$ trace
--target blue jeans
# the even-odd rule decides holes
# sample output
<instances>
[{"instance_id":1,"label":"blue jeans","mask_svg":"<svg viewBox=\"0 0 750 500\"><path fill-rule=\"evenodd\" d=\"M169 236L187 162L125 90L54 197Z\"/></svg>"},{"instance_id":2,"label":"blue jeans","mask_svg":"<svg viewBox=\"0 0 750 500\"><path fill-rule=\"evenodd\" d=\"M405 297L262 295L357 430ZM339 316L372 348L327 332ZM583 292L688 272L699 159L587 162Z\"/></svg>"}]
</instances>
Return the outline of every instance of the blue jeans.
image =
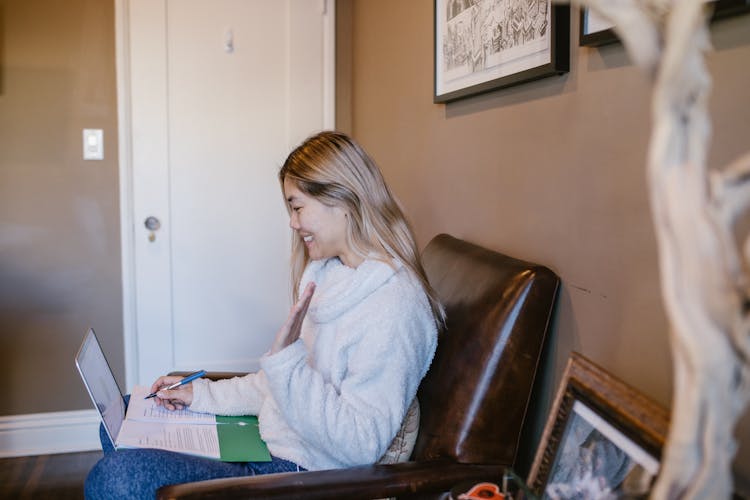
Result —
<instances>
[{"instance_id":1,"label":"blue jeans","mask_svg":"<svg viewBox=\"0 0 750 500\"><path fill-rule=\"evenodd\" d=\"M272 462L255 462L239 463L225 462L157 449L129 449L115 450L104 428L100 424L100 436L104 457L93 467L85 481L85 498L90 500L105 499L154 499L157 488L167 485L220 478L257 475L281 472L302 471L306 470L289 461L272 456Z\"/></svg>"}]
</instances>

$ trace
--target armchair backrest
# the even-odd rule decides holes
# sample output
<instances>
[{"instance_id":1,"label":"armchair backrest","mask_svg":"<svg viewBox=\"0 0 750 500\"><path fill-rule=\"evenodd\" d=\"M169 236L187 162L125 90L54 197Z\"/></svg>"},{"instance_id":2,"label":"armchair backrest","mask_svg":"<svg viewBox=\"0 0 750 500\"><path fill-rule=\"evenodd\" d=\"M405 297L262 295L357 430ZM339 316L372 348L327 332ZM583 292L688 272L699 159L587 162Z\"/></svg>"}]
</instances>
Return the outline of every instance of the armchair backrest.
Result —
<instances>
[{"instance_id":1,"label":"armchair backrest","mask_svg":"<svg viewBox=\"0 0 750 500\"><path fill-rule=\"evenodd\" d=\"M557 275L548 268L508 257L441 233L433 239L423 251L423 263L429 280L446 310L446 328L440 335L436 354L430 369L419 389L421 412L420 428L412 460L449 460L462 463L514 464L537 367L555 302L559 281Z\"/></svg>"}]
</instances>

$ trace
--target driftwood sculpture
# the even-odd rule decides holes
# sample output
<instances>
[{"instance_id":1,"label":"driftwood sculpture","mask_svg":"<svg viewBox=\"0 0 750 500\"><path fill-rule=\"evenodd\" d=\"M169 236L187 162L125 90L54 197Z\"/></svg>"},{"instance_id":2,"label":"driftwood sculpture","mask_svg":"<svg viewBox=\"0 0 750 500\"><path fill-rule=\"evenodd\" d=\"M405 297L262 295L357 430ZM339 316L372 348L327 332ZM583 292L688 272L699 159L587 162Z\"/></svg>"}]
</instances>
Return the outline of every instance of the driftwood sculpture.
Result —
<instances>
[{"instance_id":1,"label":"driftwood sculpture","mask_svg":"<svg viewBox=\"0 0 750 500\"><path fill-rule=\"evenodd\" d=\"M706 157L710 138L710 123L707 108L710 80L703 57L710 46L707 24L708 5L702 0L579 0L613 25L634 63L643 68L653 81L652 128L647 168L652 213L657 235L662 296L671 326L671 346L674 369L674 385L671 423L659 476L651 497L661 499L686 498L730 498L732 490L731 463L736 447L732 433L748 402L750 375L750 243L748 221L750 202L750 153L724 169L708 169Z\"/></svg>"}]
</instances>

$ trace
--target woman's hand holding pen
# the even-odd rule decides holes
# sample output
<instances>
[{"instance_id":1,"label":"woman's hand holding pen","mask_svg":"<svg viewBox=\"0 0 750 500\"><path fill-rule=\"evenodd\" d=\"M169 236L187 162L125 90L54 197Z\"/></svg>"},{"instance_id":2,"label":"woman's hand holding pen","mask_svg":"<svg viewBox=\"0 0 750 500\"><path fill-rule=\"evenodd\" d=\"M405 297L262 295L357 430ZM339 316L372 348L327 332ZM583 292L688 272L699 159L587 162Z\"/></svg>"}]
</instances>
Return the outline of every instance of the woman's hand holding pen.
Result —
<instances>
[{"instance_id":1,"label":"woman's hand holding pen","mask_svg":"<svg viewBox=\"0 0 750 500\"><path fill-rule=\"evenodd\" d=\"M315 283L309 282L299 299L292 308L287 319L278 332L269 353L274 354L296 341L300 337L302 323L306 314L315 289Z\"/></svg>"},{"instance_id":2,"label":"woman's hand holding pen","mask_svg":"<svg viewBox=\"0 0 750 500\"><path fill-rule=\"evenodd\" d=\"M157 393L155 399L156 405L162 405L170 411L183 409L192 403L193 395L192 383L188 383L171 390L162 389L183 379L183 377L177 376L162 376L155 381L150 390Z\"/></svg>"}]
</instances>

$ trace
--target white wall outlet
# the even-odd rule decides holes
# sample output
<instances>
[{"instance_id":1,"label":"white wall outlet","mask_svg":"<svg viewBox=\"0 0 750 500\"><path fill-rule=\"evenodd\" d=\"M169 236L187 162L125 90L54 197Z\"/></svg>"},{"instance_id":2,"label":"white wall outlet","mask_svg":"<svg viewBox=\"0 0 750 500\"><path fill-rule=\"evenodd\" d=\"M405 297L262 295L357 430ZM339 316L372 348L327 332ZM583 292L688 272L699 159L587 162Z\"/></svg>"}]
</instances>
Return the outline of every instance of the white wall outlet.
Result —
<instances>
[{"instance_id":1,"label":"white wall outlet","mask_svg":"<svg viewBox=\"0 0 750 500\"><path fill-rule=\"evenodd\" d=\"M83 129L83 160L103 160L104 156L103 151L103 129Z\"/></svg>"}]
</instances>

